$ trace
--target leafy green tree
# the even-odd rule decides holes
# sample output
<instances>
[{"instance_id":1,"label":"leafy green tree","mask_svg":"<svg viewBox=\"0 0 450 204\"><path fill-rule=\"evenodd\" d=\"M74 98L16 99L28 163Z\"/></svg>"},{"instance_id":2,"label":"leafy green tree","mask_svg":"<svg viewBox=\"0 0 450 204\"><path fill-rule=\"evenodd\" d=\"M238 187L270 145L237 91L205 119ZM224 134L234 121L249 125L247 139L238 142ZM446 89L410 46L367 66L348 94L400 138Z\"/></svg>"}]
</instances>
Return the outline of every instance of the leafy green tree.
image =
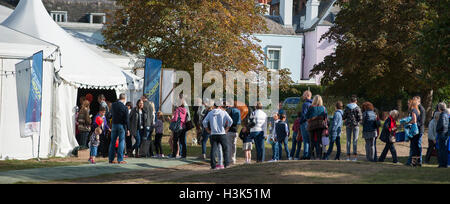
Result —
<instances>
[{"instance_id":1,"label":"leafy green tree","mask_svg":"<svg viewBox=\"0 0 450 204\"><path fill-rule=\"evenodd\" d=\"M240 70L245 72L249 70L258 70L263 64L264 54L253 34L263 32L267 29L262 14L264 9L257 6L254 0L220 0L216 1L202 0L117 0L119 8L115 13L112 22L108 24L103 32L106 47L114 51L119 52L123 50L163 60L165 67L174 68L178 70L185 70L192 71L194 63L201 62L205 71L212 70Z\"/></svg>"},{"instance_id":2,"label":"leafy green tree","mask_svg":"<svg viewBox=\"0 0 450 204\"><path fill-rule=\"evenodd\" d=\"M450 0L430 0L426 2L429 7L428 17L423 29L419 32L419 36L414 47L412 47L411 52L416 55L416 62L420 65L422 69L418 77L424 82L422 86L426 89L426 97L430 97L426 101L432 103L434 93L437 92L438 100L444 100L450 98L450 96L442 97L438 97L450 89L450 70L449 66L450 62L449 54L450 48ZM432 107L430 107L429 113L430 113L428 118L431 117Z\"/></svg>"},{"instance_id":3,"label":"leafy green tree","mask_svg":"<svg viewBox=\"0 0 450 204\"><path fill-rule=\"evenodd\" d=\"M332 55L325 57L324 61L313 69L312 75L323 73L322 84L329 85L331 92L347 95L355 93L360 95L369 100L382 101L395 101L405 93L422 95L424 105L431 110L432 90L448 85L448 78L444 79L443 72L448 73L448 66L424 66L426 63L419 63L418 56L429 52L416 44L422 39L422 44L426 44L434 37L424 38L424 32L428 26L433 25L432 9L428 1L390 0L353 0L347 1L338 1L342 9L336 18L335 24L327 33L322 36L322 40L333 40L337 42L336 50ZM440 65L448 64L448 57L433 56L445 61ZM442 42L435 42L435 46L440 46ZM428 62L430 58L424 58L422 62ZM440 29L441 25L433 27Z\"/></svg>"}]
</instances>

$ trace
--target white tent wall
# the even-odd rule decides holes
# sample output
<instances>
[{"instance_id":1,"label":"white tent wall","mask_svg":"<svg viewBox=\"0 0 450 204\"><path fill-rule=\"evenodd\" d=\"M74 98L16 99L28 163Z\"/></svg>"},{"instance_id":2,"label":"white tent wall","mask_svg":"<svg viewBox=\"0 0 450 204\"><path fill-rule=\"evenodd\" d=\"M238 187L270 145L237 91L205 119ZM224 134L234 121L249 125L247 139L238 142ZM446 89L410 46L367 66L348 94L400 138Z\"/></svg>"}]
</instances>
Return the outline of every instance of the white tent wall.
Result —
<instances>
[{"instance_id":1,"label":"white tent wall","mask_svg":"<svg viewBox=\"0 0 450 204\"><path fill-rule=\"evenodd\" d=\"M75 135L75 119L77 95L77 88L71 85L64 82L58 83L54 84L53 123L53 132L55 136L53 139L53 145L52 149L53 155L61 157L68 156L74 148L78 146Z\"/></svg>"},{"instance_id":2,"label":"white tent wall","mask_svg":"<svg viewBox=\"0 0 450 204\"><path fill-rule=\"evenodd\" d=\"M38 140L39 136L35 135L30 137L21 137L20 131L19 118L18 96L17 94L16 77L22 78L16 75L2 76L0 82L1 86L0 105L0 160L9 159L28 159L37 157L38 149ZM42 158L46 158L50 155L51 133L51 108L53 76L53 62L44 62L43 67L43 78L42 113L41 129L40 144L40 151L39 156ZM15 71L16 67L25 66L31 61L26 59L27 63L19 63L23 60L17 59L8 59L0 58L0 70L7 71ZM23 82L22 86L29 86L29 83Z\"/></svg>"}]
</instances>

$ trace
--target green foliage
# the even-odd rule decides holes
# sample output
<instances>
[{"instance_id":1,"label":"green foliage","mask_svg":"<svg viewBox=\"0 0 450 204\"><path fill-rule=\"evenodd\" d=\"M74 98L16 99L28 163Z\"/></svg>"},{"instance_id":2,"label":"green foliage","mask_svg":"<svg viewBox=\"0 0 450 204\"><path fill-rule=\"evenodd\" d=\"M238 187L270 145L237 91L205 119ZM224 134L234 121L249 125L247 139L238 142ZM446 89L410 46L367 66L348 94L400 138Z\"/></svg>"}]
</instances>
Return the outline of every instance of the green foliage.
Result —
<instances>
[{"instance_id":1,"label":"green foliage","mask_svg":"<svg viewBox=\"0 0 450 204\"><path fill-rule=\"evenodd\" d=\"M253 34L265 31L266 27L265 22L262 16L263 8L257 6L253 0L221 0L217 1L201 0L187 0L183 1L165 0L117 0L118 9L115 13L111 22L107 24L103 34L105 38L105 46L117 52L124 50L133 53L142 54L148 57L160 59L164 62L164 67L182 70L192 71L194 63L203 63L204 71L215 70L239 70L243 71L254 70L262 66L264 55L262 50Z\"/></svg>"},{"instance_id":2,"label":"green foliage","mask_svg":"<svg viewBox=\"0 0 450 204\"><path fill-rule=\"evenodd\" d=\"M338 46L332 55L325 57L324 61L316 66L312 71L312 75L323 73L322 84L328 87L327 91L336 95L347 95L356 94L369 100L387 110L396 107L396 100L404 100L407 96L422 95L424 105L430 107L432 96L430 92L449 85L450 71L448 65L449 60L448 56L449 42L448 0L440 1L374 0L353 0L349 1L339 0L342 9L336 18L335 24L327 33L322 36L322 40L335 40Z\"/></svg>"}]
</instances>

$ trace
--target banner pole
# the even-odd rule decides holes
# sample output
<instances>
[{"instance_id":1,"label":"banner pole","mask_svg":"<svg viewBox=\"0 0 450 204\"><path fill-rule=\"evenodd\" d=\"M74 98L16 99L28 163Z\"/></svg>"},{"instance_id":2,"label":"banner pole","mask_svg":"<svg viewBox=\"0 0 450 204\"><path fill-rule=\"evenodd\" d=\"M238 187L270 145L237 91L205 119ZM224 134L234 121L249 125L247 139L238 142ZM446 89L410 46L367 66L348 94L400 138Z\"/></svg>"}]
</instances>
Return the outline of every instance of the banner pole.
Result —
<instances>
[{"instance_id":1,"label":"banner pole","mask_svg":"<svg viewBox=\"0 0 450 204\"><path fill-rule=\"evenodd\" d=\"M43 57L43 51L42 49L42 53L41 57L42 55L41 61L42 59L41 68L40 66L42 76L41 81L41 93L40 91L41 96L40 109L40 113L39 117L40 117L39 127L38 144L38 150L37 159L40 163L40 146L41 138L42 120L42 105L43 81L44 76L43 67L44 58Z\"/></svg>"},{"instance_id":2,"label":"banner pole","mask_svg":"<svg viewBox=\"0 0 450 204\"><path fill-rule=\"evenodd\" d=\"M43 78L44 80L43 64L44 60L43 55L43 51L41 51L42 53L42 64L41 68L42 72L41 87L41 93L40 114L39 132L38 141L38 153L37 158L38 156L38 161L40 161L40 147L41 137L42 121L42 103L43 87Z\"/></svg>"}]
</instances>

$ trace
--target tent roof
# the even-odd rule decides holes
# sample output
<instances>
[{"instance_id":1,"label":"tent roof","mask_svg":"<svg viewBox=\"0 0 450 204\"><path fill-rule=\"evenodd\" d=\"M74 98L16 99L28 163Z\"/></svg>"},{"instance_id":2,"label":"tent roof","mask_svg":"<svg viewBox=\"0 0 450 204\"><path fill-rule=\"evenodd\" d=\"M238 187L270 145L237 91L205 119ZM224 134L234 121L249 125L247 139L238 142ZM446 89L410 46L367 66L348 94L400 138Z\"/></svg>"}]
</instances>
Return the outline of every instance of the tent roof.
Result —
<instances>
[{"instance_id":1,"label":"tent roof","mask_svg":"<svg viewBox=\"0 0 450 204\"><path fill-rule=\"evenodd\" d=\"M13 11L13 10L9 8L2 5L0 5L0 23L6 19Z\"/></svg>"},{"instance_id":2,"label":"tent roof","mask_svg":"<svg viewBox=\"0 0 450 204\"><path fill-rule=\"evenodd\" d=\"M53 20L47 12L41 0L21 0L14 11L2 24L5 26L59 46L61 54L62 68L59 74L62 78L70 83L83 87L97 88L115 88L126 87L127 80L125 75L119 67L109 62L71 36L58 25Z\"/></svg>"},{"instance_id":3,"label":"tent roof","mask_svg":"<svg viewBox=\"0 0 450 204\"><path fill-rule=\"evenodd\" d=\"M65 29L66 32L96 53L100 56L106 59L110 62L120 67L125 70L127 70L132 69L129 67L130 57L128 56L115 54L110 51L98 46L98 45L103 44L103 41L88 36L73 30L67 29Z\"/></svg>"},{"instance_id":4,"label":"tent roof","mask_svg":"<svg viewBox=\"0 0 450 204\"><path fill-rule=\"evenodd\" d=\"M52 54L57 48L57 47L51 44L22 33L11 29L4 26L0 25L0 58L27 58L38 52L42 50L44 51L44 58L45 58Z\"/></svg>"}]
</instances>

